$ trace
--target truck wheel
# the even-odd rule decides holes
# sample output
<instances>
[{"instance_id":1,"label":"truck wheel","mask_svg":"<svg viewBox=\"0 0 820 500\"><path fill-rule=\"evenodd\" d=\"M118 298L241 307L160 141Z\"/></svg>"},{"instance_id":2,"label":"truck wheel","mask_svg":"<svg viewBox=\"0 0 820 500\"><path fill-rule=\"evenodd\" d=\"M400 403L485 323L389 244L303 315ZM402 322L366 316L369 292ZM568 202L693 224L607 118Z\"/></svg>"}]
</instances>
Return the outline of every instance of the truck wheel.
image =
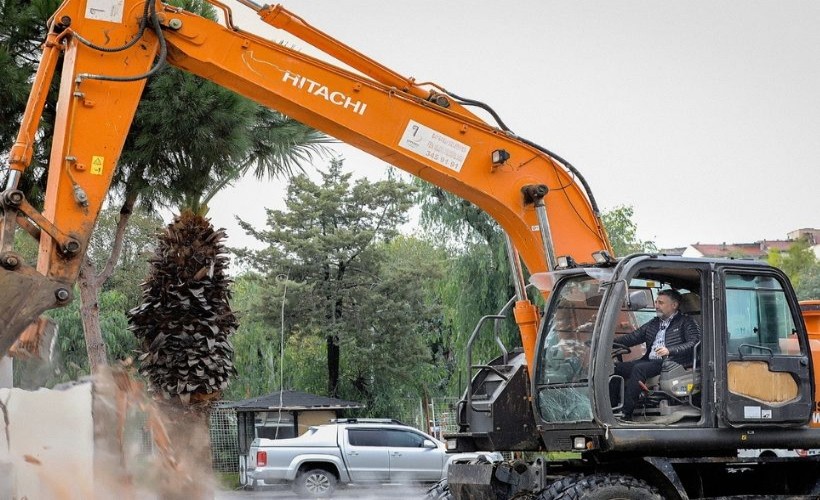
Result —
<instances>
[{"instance_id":1,"label":"truck wheel","mask_svg":"<svg viewBox=\"0 0 820 500\"><path fill-rule=\"evenodd\" d=\"M330 497L336 489L337 479L333 473L323 469L311 469L298 475L294 484L295 491L301 496L319 498Z\"/></svg>"},{"instance_id":2,"label":"truck wheel","mask_svg":"<svg viewBox=\"0 0 820 500\"><path fill-rule=\"evenodd\" d=\"M622 475L593 474L579 479L574 482L556 496L552 497L556 500L570 499L575 500L664 500L658 491L644 481L630 476Z\"/></svg>"}]
</instances>

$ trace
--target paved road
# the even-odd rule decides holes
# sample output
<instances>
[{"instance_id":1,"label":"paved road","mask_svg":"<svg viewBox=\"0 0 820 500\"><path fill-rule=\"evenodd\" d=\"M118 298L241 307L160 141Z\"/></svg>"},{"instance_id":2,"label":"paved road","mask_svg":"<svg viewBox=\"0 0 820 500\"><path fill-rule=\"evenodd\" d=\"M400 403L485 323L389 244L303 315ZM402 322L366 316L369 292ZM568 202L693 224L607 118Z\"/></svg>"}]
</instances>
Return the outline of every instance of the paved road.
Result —
<instances>
[{"instance_id":1,"label":"paved road","mask_svg":"<svg viewBox=\"0 0 820 500\"><path fill-rule=\"evenodd\" d=\"M386 484L377 486L353 486L339 489L332 498L341 500L346 499L369 500L392 499L423 500L428 487L414 487L403 485ZM230 500L271 499L300 499L297 495L292 492L289 486L284 485L280 486L268 486L255 491L238 490L234 491L218 491L215 496L215 500Z\"/></svg>"}]
</instances>

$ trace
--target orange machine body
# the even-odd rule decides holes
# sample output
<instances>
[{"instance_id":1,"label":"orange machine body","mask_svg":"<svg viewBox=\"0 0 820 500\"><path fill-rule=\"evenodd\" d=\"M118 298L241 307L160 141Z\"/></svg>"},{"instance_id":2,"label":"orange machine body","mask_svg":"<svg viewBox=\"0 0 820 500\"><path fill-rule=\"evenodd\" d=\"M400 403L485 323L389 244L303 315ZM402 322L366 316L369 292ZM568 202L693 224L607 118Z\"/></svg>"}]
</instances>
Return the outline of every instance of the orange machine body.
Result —
<instances>
[{"instance_id":1,"label":"orange machine body","mask_svg":"<svg viewBox=\"0 0 820 500\"><path fill-rule=\"evenodd\" d=\"M820 360L820 300L808 300L799 302L800 304L803 318L809 338L810 346L813 360ZM820 427L820 400L818 400L817 392L820 387L820 370L817 363L814 363L814 377L816 390L813 417L811 424L812 427Z\"/></svg>"}]
</instances>

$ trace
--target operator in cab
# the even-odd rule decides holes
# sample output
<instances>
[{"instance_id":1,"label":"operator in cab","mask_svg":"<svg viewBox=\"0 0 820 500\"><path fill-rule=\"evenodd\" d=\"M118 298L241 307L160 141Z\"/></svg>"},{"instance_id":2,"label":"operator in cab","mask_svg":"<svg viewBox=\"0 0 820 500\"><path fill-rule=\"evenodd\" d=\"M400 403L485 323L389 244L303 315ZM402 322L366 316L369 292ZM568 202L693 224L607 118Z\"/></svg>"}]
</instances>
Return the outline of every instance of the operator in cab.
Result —
<instances>
[{"instance_id":1,"label":"operator in cab","mask_svg":"<svg viewBox=\"0 0 820 500\"><path fill-rule=\"evenodd\" d=\"M672 288L659 291L655 304L657 316L629 334L616 338L615 342L629 348L642 343L647 347L644 356L636 360L616 363L614 373L623 377L625 386L621 420L633 420L633 413L641 392L641 384L650 378L660 374L664 359L669 359L685 366L691 366L693 362L693 353L695 345L700 341L701 332L696 320L678 311L682 300L681 294ZM617 403L617 397L620 392L616 377L610 385L610 397L614 407Z\"/></svg>"}]
</instances>

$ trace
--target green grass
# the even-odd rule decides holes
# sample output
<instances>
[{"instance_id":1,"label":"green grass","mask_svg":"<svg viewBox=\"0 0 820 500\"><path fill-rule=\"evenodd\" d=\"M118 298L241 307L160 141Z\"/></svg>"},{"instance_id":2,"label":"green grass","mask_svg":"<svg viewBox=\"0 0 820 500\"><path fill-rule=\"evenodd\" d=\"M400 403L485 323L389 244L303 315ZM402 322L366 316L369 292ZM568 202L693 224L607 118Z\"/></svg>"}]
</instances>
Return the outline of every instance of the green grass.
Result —
<instances>
[{"instance_id":1,"label":"green grass","mask_svg":"<svg viewBox=\"0 0 820 500\"><path fill-rule=\"evenodd\" d=\"M234 473L216 472L215 477L217 481L218 486L222 488L222 489L231 490L237 489L241 486L238 473Z\"/></svg>"}]
</instances>

